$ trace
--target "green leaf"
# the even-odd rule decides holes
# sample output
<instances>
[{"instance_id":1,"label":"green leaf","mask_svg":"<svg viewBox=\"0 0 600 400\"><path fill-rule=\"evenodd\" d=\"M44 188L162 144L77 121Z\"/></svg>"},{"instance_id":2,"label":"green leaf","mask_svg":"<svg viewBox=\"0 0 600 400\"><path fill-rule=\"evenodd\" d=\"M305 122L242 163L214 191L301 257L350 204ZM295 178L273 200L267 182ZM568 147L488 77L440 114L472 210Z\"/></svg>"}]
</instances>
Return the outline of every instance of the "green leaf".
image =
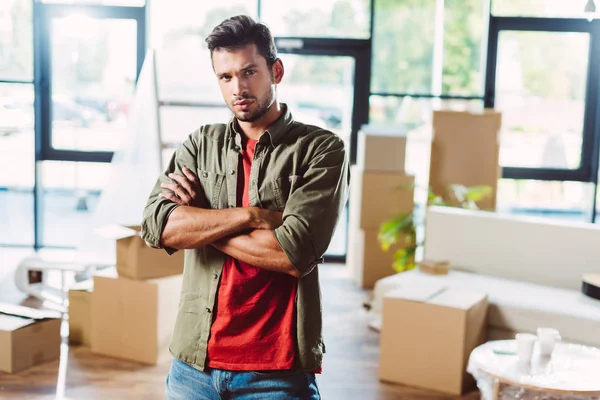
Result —
<instances>
[{"instance_id":1,"label":"green leaf","mask_svg":"<svg viewBox=\"0 0 600 400\"><path fill-rule=\"evenodd\" d=\"M398 215L392 219L381 224L378 235L379 242L383 251L388 251L391 246L397 243L398 238L403 234L409 233L414 229L413 220L413 212Z\"/></svg>"},{"instance_id":2,"label":"green leaf","mask_svg":"<svg viewBox=\"0 0 600 400\"><path fill-rule=\"evenodd\" d=\"M410 249L406 248L407 249L400 249L395 252L394 256L393 269L398 273L404 272L409 270L414 269L415 265L414 256L415 252L414 249Z\"/></svg>"}]
</instances>

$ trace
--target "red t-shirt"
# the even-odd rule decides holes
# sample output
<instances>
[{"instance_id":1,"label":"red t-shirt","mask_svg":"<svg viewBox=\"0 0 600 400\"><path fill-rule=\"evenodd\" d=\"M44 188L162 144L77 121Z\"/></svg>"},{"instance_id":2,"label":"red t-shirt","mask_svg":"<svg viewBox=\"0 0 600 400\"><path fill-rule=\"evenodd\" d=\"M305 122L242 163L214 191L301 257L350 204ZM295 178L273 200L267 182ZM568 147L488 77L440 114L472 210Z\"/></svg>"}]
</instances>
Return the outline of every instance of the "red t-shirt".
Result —
<instances>
[{"instance_id":1,"label":"red t-shirt","mask_svg":"<svg viewBox=\"0 0 600 400\"><path fill-rule=\"evenodd\" d=\"M289 275L258 268L228 256L224 264L217 298L216 317L211 329L211 334L208 344L208 367L229 370L274 370L291 369L294 363L295 353L295 299L297 287L297 279ZM243 173L238 174L238 187L237 192L238 206L250 207L248 192L251 166L257 141L248 139L240 161L240 166Z\"/></svg>"}]
</instances>

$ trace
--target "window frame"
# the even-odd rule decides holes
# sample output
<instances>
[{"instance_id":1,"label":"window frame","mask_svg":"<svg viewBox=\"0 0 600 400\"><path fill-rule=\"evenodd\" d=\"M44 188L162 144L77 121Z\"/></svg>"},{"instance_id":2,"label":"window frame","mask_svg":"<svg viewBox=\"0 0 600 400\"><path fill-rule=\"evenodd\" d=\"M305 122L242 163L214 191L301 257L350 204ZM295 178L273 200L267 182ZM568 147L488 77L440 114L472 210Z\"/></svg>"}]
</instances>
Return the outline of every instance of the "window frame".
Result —
<instances>
[{"instance_id":1,"label":"window frame","mask_svg":"<svg viewBox=\"0 0 600 400\"><path fill-rule=\"evenodd\" d=\"M598 171L599 119L598 103L600 88L599 81L596 77L600 77L600 25L583 19L516 17L502 17L490 16L486 70L484 107L493 109L495 105L495 92L498 44L500 32L505 31L554 32L570 32L589 33L590 42L586 88L584 119L580 166L575 169L569 169L518 167L502 167L502 177L508 179L525 179L551 181L563 181L598 182Z\"/></svg>"},{"instance_id":2,"label":"window frame","mask_svg":"<svg viewBox=\"0 0 600 400\"><path fill-rule=\"evenodd\" d=\"M35 94L35 109L36 161L102 162L107 163L111 162L114 152L108 151L86 151L55 149L52 145L52 83L51 24L53 19L67 16L72 13L85 13L89 18L100 19L128 19L136 21L137 27L136 82L139 76L144 60L146 49L146 6L114 6L92 5L77 5L57 3L42 3L34 2L34 68Z\"/></svg>"}]
</instances>

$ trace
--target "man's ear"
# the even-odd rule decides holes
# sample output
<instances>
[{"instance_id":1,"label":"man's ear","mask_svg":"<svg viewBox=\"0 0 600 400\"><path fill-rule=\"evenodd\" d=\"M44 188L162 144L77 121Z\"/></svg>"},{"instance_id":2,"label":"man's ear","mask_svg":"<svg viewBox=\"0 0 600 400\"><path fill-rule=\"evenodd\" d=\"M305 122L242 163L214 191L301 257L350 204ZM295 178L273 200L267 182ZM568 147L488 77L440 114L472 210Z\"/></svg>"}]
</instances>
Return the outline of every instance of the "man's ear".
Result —
<instances>
[{"instance_id":1,"label":"man's ear","mask_svg":"<svg viewBox=\"0 0 600 400\"><path fill-rule=\"evenodd\" d=\"M272 67L272 70L273 80L275 84L279 84L281 82L284 75L284 67L281 59L277 58L274 63Z\"/></svg>"}]
</instances>

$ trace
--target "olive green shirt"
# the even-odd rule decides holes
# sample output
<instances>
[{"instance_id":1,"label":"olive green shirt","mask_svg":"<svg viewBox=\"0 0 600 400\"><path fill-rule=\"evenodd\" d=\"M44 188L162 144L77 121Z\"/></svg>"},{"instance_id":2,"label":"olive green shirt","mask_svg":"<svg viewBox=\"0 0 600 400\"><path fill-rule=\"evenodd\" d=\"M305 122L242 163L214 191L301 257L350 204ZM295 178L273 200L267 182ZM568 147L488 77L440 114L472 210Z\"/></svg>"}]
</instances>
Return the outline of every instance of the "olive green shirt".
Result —
<instances>
[{"instance_id":1,"label":"olive green shirt","mask_svg":"<svg viewBox=\"0 0 600 400\"><path fill-rule=\"evenodd\" d=\"M248 189L250 205L270 210L283 212L283 225L274 230L274 235L293 266L300 274L296 298L296 359L294 370L310 370L320 368L325 347L322 337L322 307L317 265L321 264L346 201L350 177L347 154L343 140L333 133L315 126L305 125L294 120L286 105L282 104L283 115L261 136L256 145ZM181 173L184 166L196 172L211 209L233 208L237 203L238 166L242 143L241 133L236 121L234 117L228 124L204 125L191 134L174 154L166 171L160 175L144 210L141 236L151 248L163 248L160 238L168 216L179 205L157 195L162 192L161 183L170 182L169 173ZM207 360L207 348L222 269L227 255L211 246L185 250L184 276L176 322L170 346L171 355L203 371ZM169 254L177 250L166 248Z\"/></svg>"}]
</instances>

